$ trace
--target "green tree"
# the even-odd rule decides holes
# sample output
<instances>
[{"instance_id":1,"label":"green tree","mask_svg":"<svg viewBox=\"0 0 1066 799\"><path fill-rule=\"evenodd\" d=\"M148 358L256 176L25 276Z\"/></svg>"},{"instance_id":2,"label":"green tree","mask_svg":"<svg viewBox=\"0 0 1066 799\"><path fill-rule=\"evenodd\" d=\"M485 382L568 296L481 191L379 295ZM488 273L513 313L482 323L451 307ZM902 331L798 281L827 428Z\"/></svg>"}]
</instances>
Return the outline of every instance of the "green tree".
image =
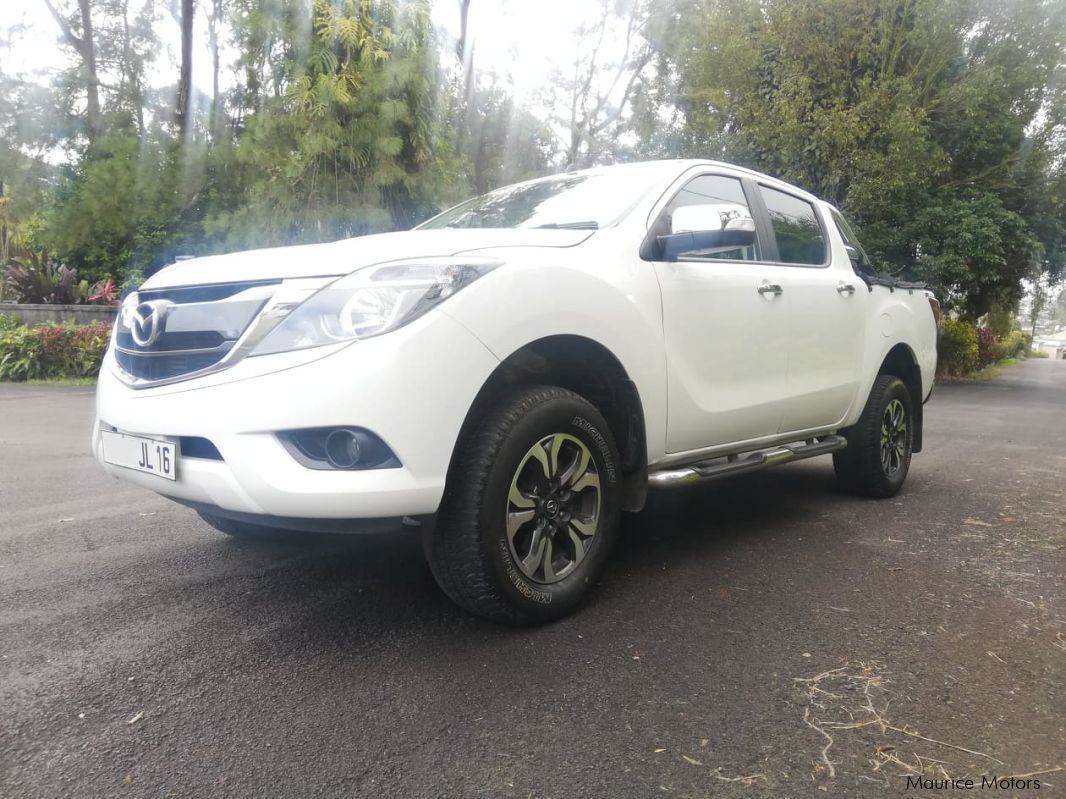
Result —
<instances>
[{"instance_id":1,"label":"green tree","mask_svg":"<svg viewBox=\"0 0 1066 799\"><path fill-rule=\"evenodd\" d=\"M996 305L1015 305L1023 277L1062 267L1061 159L1051 157L1051 131L1061 130L1061 81L1054 80L1066 36L1066 12L1061 0L831 0L680 0L668 5L657 41L660 57L657 81L649 95L673 104L672 125L653 124L665 115L653 103L642 119L648 151L720 157L753 166L799 184L835 203L857 220L865 245L886 270L928 280L948 303L972 319ZM1040 113L1046 115L1042 129L1033 130Z\"/></svg>"},{"instance_id":2,"label":"green tree","mask_svg":"<svg viewBox=\"0 0 1066 799\"><path fill-rule=\"evenodd\" d=\"M543 175L547 172L555 149L555 139L547 122L533 115L529 110L517 105L511 92L495 75L480 75L472 86L466 102L456 104L458 121L463 134L458 144L459 153L469 171L471 188L479 195L499 186Z\"/></svg>"},{"instance_id":3,"label":"green tree","mask_svg":"<svg viewBox=\"0 0 1066 799\"><path fill-rule=\"evenodd\" d=\"M359 0L263 3L244 1L236 10L245 79L238 101L242 116L230 177L244 187L231 206L213 209L206 222L207 233L229 246L295 241L313 241L407 227L431 213L454 155L436 101L438 51L425 0L405 2Z\"/></svg>"}]
</instances>

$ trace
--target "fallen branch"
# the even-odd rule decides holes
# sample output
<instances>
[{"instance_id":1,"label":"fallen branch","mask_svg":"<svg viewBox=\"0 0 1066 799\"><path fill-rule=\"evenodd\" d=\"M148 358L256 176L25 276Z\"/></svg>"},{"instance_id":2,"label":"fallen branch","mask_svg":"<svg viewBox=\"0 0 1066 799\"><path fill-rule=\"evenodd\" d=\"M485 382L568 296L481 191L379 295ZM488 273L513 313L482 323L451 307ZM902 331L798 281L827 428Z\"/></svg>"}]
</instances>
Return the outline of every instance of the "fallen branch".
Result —
<instances>
[{"instance_id":1,"label":"fallen branch","mask_svg":"<svg viewBox=\"0 0 1066 799\"><path fill-rule=\"evenodd\" d=\"M836 770L828 754L836 742L829 731L853 730L876 726L883 736L890 732L985 759L999 765L1004 765L1003 761L987 753L923 735L906 724L899 725L892 722L887 716L890 701L885 701L879 710L870 691L882 685L883 677L876 672L877 663L858 663L859 673L847 665L821 673L811 678L794 678L794 682L805 684L808 706L804 708L803 722L826 740L819 757L830 778L835 778ZM906 762L896 754L894 746L878 747L872 763L875 772L890 764L908 774L919 775L931 772L948 777L946 762L913 753L916 765ZM821 686L824 681L840 681L854 689L860 686L865 703L853 705L854 711L843 703L843 696ZM846 714L850 720L817 719L812 715L812 708ZM867 716L862 720L855 720L859 710ZM1064 767L1059 767L1042 773L1052 773ZM1015 775L1019 778L1033 775Z\"/></svg>"},{"instance_id":2,"label":"fallen branch","mask_svg":"<svg viewBox=\"0 0 1066 799\"><path fill-rule=\"evenodd\" d=\"M814 729L826 738L828 742L822 750L821 755L823 761L828 769L829 777L835 778L835 769L827 754L835 740L817 724L810 721L810 708L805 708L804 721L807 725Z\"/></svg>"},{"instance_id":3,"label":"fallen branch","mask_svg":"<svg viewBox=\"0 0 1066 799\"><path fill-rule=\"evenodd\" d=\"M766 779L765 774L756 774L732 777L726 777L721 774L721 766L712 771L712 774L716 779L732 783L738 783L746 785L752 785L756 781L760 779Z\"/></svg>"}]
</instances>

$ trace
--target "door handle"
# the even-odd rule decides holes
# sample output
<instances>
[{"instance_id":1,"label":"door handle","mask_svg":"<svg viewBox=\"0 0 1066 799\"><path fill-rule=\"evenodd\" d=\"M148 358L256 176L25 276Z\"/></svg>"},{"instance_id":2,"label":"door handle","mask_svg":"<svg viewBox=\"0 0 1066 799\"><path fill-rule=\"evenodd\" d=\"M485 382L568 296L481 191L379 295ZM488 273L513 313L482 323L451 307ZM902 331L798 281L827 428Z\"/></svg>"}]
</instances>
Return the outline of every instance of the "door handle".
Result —
<instances>
[{"instance_id":1,"label":"door handle","mask_svg":"<svg viewBox=\"0 0 1066 799\"><path fill-rule=\"evenodd\" d=\"M855 293L856 289L854 285L849 283L839 282L836 288L837 292L842 295L851 295Z\"/></svg>"},{"instance_id":2,"label":"door handle","mask_svg":"<svg viewBox=\"0 0 1066 799\"><path fill-rule=\"evenodd\" d=\"M768 283L770 282L764 282L758 287L757 291L762 295L771 294L775 296L781 295L783 291L782 287L778 284Z\"/></svg>"}]
</instances>

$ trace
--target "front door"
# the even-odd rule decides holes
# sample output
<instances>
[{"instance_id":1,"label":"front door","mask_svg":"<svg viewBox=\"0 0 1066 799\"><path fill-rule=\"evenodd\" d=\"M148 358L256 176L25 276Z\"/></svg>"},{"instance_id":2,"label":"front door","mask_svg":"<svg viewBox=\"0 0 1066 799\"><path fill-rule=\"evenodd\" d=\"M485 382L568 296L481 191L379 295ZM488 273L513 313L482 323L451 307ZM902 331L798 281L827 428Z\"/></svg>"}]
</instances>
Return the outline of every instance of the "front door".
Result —
<instances>
[{"instance_id":1,"label":"front door","mask_svg":"<svg viewBox=\"0 0 1066 799\"><path fill-rule=\"evenodd\" d=\"M654 264L662 295L668 376L667 452L676 453L777 434L784 411L788 357L789 297L779 291L790 267L757 262L759 242L752 246L729 250L683 254L675 261L656 260ZM654 228L669 230L670 216L678 206L704 204L735 204L749 208L739 179L709 173L691 179L669 203Z\"/></svg>"}]
</instances>

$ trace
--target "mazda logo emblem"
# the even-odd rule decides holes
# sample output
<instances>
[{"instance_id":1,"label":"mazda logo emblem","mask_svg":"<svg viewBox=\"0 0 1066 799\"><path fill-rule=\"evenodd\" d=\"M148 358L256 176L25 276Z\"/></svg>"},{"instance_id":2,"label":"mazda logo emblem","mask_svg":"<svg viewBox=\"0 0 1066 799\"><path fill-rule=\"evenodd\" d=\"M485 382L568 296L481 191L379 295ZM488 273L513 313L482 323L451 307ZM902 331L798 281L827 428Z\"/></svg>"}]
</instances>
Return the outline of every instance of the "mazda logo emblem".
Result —
<instances>
[{"instance_id":1,"label":"mazda logo emblem","mask_svg":"<svg viewBox=\"0 0 1066 799\"><path fill-rule=\"evenodd\" d=\"M146 348L153 346L159 339L165 330L165 321L171 303L164 300L156 300L139 304L130 312L129 327L134 342L141 347Z\"/></svg>"}]
</instances>

